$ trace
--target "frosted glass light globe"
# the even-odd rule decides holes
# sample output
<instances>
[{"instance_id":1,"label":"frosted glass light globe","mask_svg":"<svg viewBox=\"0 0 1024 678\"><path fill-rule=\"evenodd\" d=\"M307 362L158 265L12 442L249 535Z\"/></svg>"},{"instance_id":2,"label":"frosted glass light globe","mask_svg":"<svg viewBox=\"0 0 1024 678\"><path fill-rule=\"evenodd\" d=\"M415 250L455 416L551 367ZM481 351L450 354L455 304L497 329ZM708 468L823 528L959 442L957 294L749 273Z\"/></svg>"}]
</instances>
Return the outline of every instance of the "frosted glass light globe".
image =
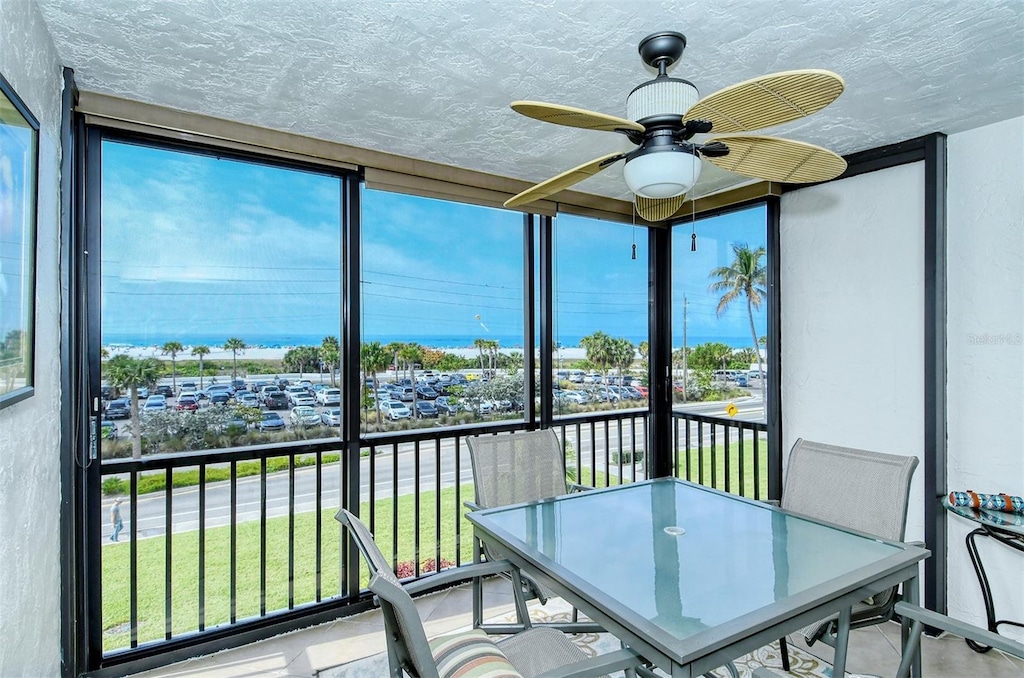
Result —
<instances>
[{"instance_id":1,"label":"frosted glass light globe","mask_svg":"<svg viewBox=\"0 0 1024 678\"><path fill-rule=\"evenodd\" d=\"M666 150L646 153L628 160L624 167L624 179L631 191L639 196L653 199L674 197L686 193L698 181L701 170L701 160L698 155L681 151Z\"/></svg>"}]
</instances>

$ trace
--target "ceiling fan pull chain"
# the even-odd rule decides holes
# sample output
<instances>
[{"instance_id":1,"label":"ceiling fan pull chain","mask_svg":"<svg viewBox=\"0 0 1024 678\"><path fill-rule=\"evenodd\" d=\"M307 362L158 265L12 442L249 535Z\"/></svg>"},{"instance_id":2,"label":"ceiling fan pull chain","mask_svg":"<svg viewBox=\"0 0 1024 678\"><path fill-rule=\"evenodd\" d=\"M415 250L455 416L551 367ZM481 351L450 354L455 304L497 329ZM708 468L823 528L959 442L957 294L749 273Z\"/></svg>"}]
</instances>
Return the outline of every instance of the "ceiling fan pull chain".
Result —
<instances>
[{"instance_id":1,"label":"ceiling fan pull chain","mask_svg":"<svg viewBox=\"0 0 1024 678\"><path fill-rule=\"evenodd\" d=\"M695 207L696 197L691 194L690 198L691 206L691 223L692 227L691 242L691 252L697 252L697 237L695 231Z\"/></svg>"},{"instance_id":2,"label":"ceiling fan pull chain","mask_svg":"<svg viewBox=\"0 0 1024 678\"><path fill-rule=\"evenodd\" d=\"M691 236L691 252L695 252L697 249L697 237L695 232L693 232Z\"/></svg>"}]
</instances>

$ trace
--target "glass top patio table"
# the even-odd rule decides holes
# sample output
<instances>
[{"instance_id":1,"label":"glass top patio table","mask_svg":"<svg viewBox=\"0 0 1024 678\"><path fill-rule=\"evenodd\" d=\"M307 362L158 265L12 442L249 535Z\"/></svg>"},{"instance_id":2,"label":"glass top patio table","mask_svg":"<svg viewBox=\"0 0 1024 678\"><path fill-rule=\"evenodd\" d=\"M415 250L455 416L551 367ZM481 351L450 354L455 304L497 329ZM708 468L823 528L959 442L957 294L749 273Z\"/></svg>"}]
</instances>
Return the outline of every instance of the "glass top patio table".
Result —
<instances>
[{"instance_id":1,"label":"glass top patio table","mask_svg":"<svg viewBox=\"0 0 1024 678\"><path fill-rule=\"evenodd\" d=\"M482 539L497 541L521 567L541 577L600 623L611 623L645 641L678 665L714 647L722 647L796 617L829 601L898 573L899 582L917 575L907 567L928 556L927 550L879 539L790 514L780 509L679 480L667 478L565 496L545 501L473 512L468 516Z\"/></svg>"}]
</instances>

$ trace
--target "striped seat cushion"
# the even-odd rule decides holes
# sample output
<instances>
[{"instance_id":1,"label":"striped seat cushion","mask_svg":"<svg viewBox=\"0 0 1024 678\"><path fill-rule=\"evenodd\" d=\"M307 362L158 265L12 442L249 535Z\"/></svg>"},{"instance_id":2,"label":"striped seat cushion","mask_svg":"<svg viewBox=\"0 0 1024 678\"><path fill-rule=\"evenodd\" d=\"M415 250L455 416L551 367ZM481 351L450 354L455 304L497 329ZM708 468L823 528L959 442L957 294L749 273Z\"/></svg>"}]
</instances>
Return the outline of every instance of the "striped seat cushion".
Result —
<instances>
[{"instance_id":1,"label":"striped seat cushion","mask_svg":"<svg viewBox=\"0 0 1024 678\"><path fill-rule=\"evenodd\" d=\"M443 636L430 641L431 653L435 660L440 678L522 678L521 674L515 669L498 646L488 638L484 631L473 630L466 632Z\"/></svg>"}]
</instances>

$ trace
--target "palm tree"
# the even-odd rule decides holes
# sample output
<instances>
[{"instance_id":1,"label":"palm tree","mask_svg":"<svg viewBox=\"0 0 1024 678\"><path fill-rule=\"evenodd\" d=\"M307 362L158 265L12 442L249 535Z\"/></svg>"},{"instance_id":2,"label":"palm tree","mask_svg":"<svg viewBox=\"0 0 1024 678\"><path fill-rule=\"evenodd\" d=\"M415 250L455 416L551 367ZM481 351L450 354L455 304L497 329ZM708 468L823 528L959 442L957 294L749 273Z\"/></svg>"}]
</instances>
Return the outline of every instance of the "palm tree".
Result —
<instances>
[{"instance_id":1,"label":"palm tree","mask_svg":"<svg viewBox=\"0 0 1024 678\"><path fill-rule=\"evenodd\" d=\"M311 368L317 365L320 359L320 353L318 349L310 346L298 346L287 351L283 359L284 366L287 370L298 373L300 379L303 378L303 373L307 367Z\"/></svg>"},{"instance_id":2,"label":"palm tree","mask_svg":"<svg viewBox=\"0 0 1024 678\"><path fill-rule=\"evenodd\" d=\"M588 361L599 367L601 370L603 379L606 383L608 365L611 363L612 339L609 335L601 331L597 331L592 334L582 338L580 341L581 346L585 349Z\"/></svg>"},{"instance_id":3,"label":"palm tree","mask_svg":"<svg viewBox=\"0 0 1024 678\"><path fill-rule=\"evenodd\" d=\"M391 342L384 346L384 350L389 354L391 363L394 367L395 376L395 380L397 380L398 374L398 366L399 358L398 354L403 345L401 342Z\"/></svg>"},{"instance_id":4,"label":"palm tree","mask_svg":"<svg viewBox=\"0 0 1024 678\"><path fill-rule=\"evenodd\" d=\"M340 344L338 338L333 336L328 336L323 339L319 352L319 356L323 363L329 369L331 385L336 386L335 377L336 369L340 362Z\"/></svg>"},{"instance_id":5,"label":"palm tree","mask_svg":"<svg viewBox=\"0 0 1024 678\"><path fill-rule=\"evenodd\" d=\"M177 394L176 379L176 354L184 350L183 345L179 342L175 341L165 342L162 348L162 353L165 355L170 355L172 364L172 390Z\"/></svg>"},{"instance_id":6,"label":"palm tree","mask_svg":"<svg viewBox=\"0 0 1024 678\"><path fill-rule=\"evenodd\" d=\"M766 295L766 272L761 260L765 255L766 250L763 246L751 249L745 244L733 244L734 260L731 265L713 269L709 276L718 279L709 286L709 291L722 294L717 307L717 315L721 317L731 302L742 296L746 298L748 314L754 350L757 354L758 369L761 379L762 399L765 391L763 364L758 345L758 337L754 322L753 311L760 308Z\"/></svg>"},{"instance_id":7,"label":"palm tree","mask_svg":"<svg viewBox=\"0 0 1024 678\"><path fill-rule=\"evenodd\" d=\"M223 350L228 350L232 352L232 380L237 379L237 365L236 360L238 352L243 352L247 347L244 341L238 338L229 338L223 346Z\"/></svg>"},{"instance_id":8,"label":"palm tree","mask_svg":"<svg viewBox=\"0 0 1024 678\"><path fill-rule=\"evenodd\" d=\"M361 364L364 374L368 374L372 376L375 398L379 388L377 373L386 369L391 357L387 350L378 341L361 344ZM376 408L377 430L379 431L382 427L381 412L379 407Z\"/></svg>"},{"instance_id":9,"label":"palm tree","mask_svg":"<svg viewBox=\"0 0 1024 678\"><path fill-rule=\"evenodd\" d=\"M485 364L484 360L485 356L485 351L488 345L488 340L482 338L478 338L473 340L473 347L478 349L479 353L479 359L482 376L486 374Z\"/></svg>"},{"instance_id":10,"label":"palm tree","mask_svg":"<svg viewBox=\"0 0 1024 678\"><path fill-rule=\"evenodd\" d=\"M200 389L203 390L203 358L210 353L210 349L205 345L199 345L192 348L191 355L199 357L199 367Z\"/></svg>"},{"instance_id":11,"label":"palm tree","mask_svg":"<svg viewBox=\"0 0 1024 678\"><path fill-rule=\"evenodd\" d=\"M117 355L105 364L106 377L110 384L119 389L128 389L130 393L130 406L131 426L133 439L132 446L132 455L134 459L141 459L141 430L139 418L138 390L140 386L152 387L161 375L162 369L161 363L153 358L138 359L123 355Z\"/></svg>"}]
</instances>

